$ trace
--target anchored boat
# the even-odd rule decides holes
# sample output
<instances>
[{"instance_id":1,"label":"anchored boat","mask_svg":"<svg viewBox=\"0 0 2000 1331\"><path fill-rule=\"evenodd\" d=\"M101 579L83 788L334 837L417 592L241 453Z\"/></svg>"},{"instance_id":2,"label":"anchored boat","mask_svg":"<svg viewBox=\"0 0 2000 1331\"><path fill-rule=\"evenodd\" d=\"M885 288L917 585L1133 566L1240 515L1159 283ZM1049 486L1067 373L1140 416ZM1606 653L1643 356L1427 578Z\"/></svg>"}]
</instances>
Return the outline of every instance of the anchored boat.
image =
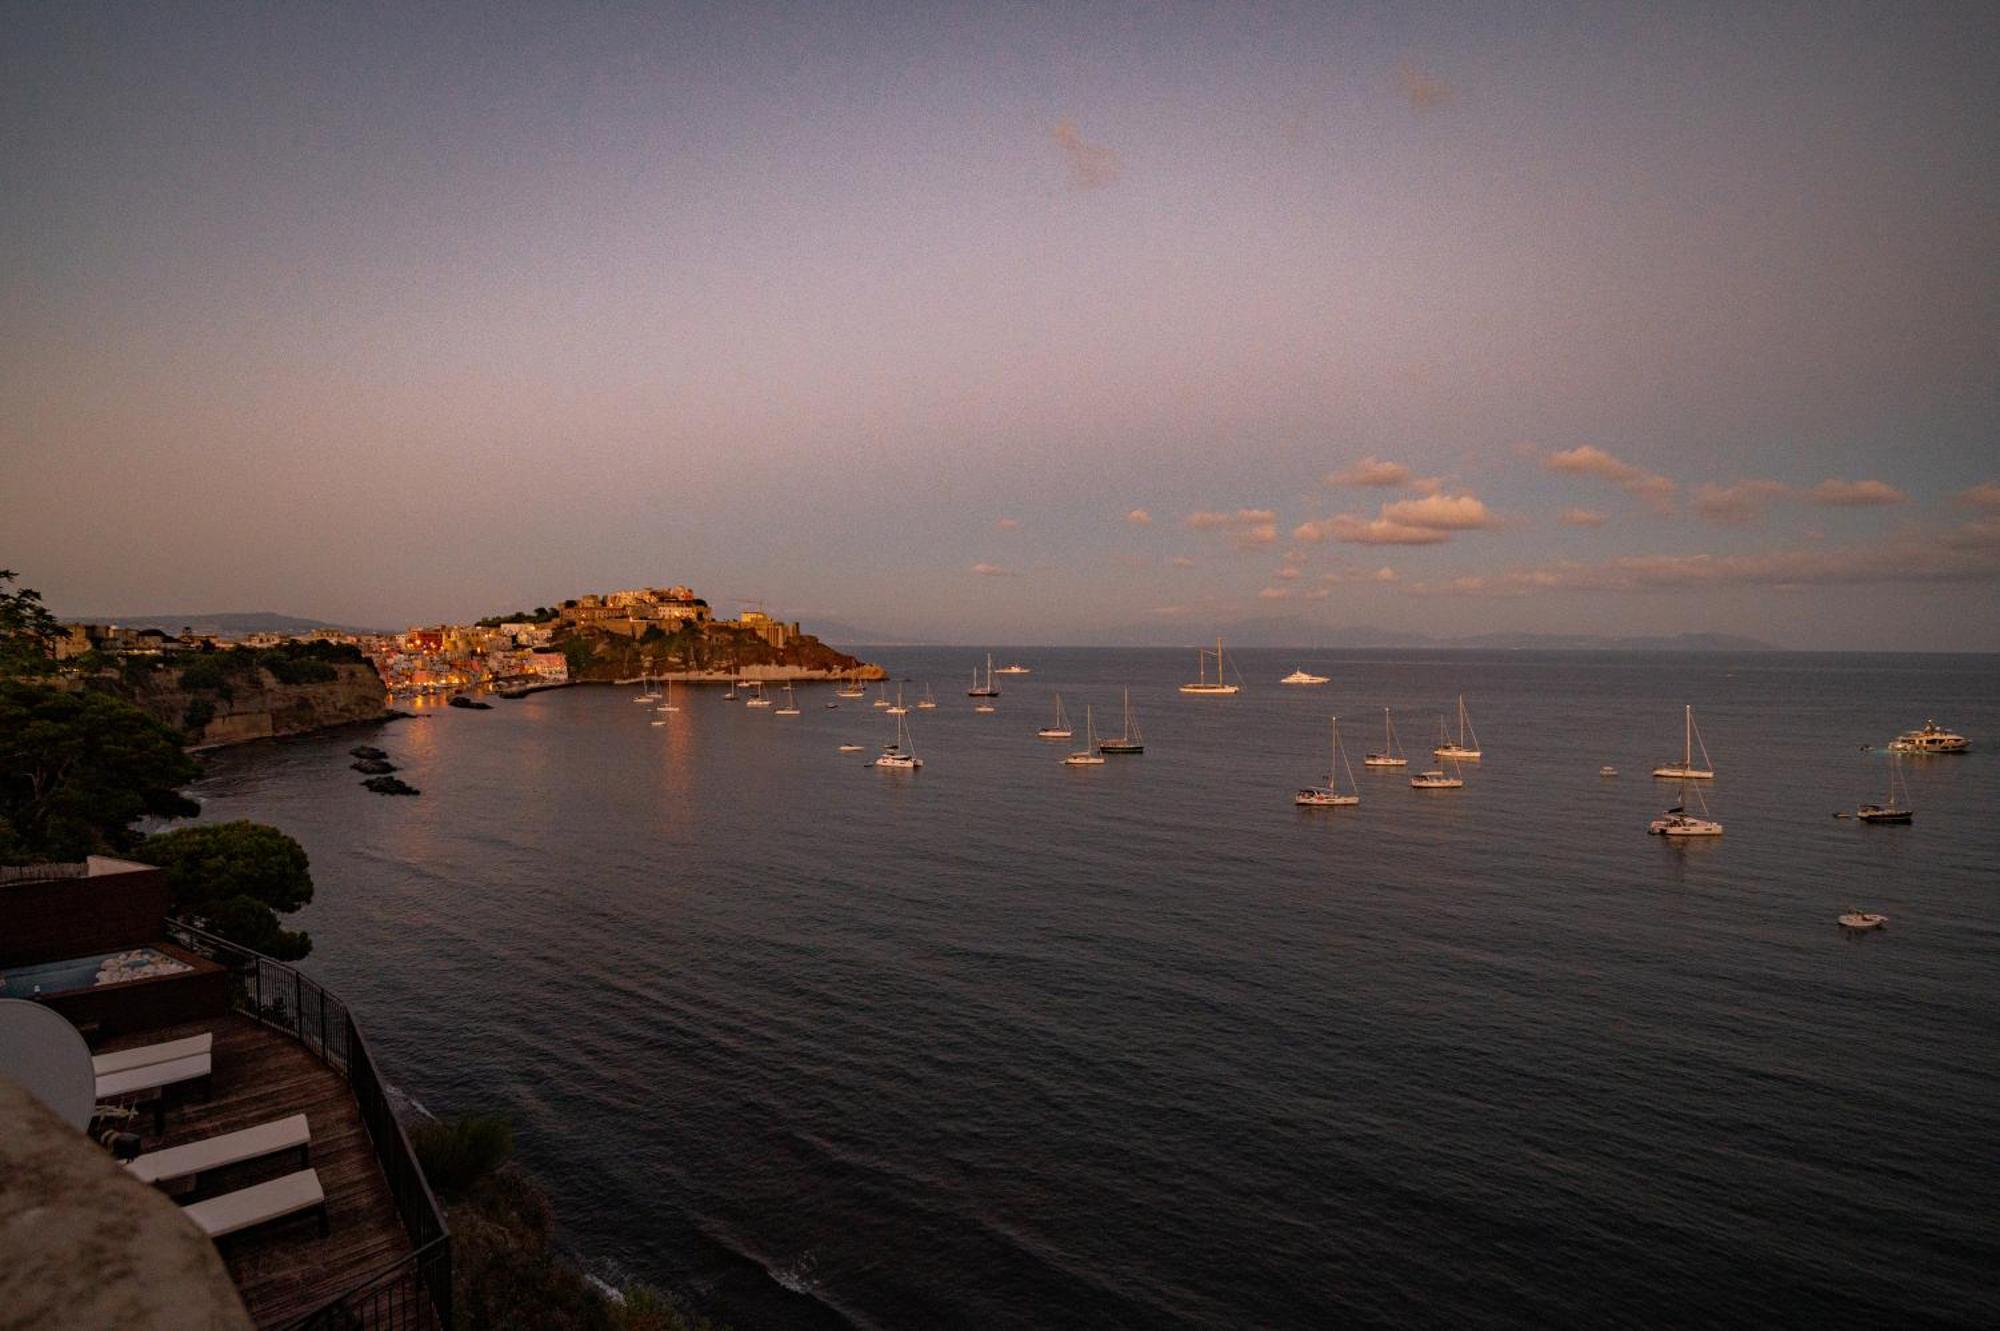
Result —
<instances>
[{"instance_id":1,"label":"anchored boat","mask_svg":"<svg viewBox=\"0 0 2000 1331\"><path fill-rule=\"evenodd\" d=\"M1329 807L1358 805L1360 799L1352 771L1340 749L1337 717L1330 717L1332 744L1329 779L1324 787L1308 787L1299 789L1295 794L1294 804L1307 807ZM1342 770L1346 770L1349 790L1344 793L1339 789L1338 776Z\"/></svg>"},{"instance_id":2,"label":"anchored boat","mask_svg":"<svg viewBox=\"0 0 2000 1331\"><path fill-rule=\"evenodd\" d=\"M1682 758L1677 762L1668 762L1654 768L1652 774L1655 778L1673 779L1713 779L1715 773L1692 717L1692 707L1687 705L1684 712L1684 750ZM1698 744L1701 748L1703 763L1697 767L1692 760L1694 749Z\"/></svg>"}]
</instances>

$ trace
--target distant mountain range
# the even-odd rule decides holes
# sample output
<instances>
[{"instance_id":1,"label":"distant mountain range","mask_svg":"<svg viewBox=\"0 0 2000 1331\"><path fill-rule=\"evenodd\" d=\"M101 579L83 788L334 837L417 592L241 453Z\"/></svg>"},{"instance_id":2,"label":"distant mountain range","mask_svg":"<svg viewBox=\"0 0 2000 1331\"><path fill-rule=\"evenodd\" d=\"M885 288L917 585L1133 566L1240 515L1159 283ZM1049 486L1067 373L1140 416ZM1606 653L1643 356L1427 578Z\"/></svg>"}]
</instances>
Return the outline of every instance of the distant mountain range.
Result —
<instances>
[{"instance_id":1,"label":"distant mountain range","mask_svg":"<svg viewBox=\"0 0 2000 1331\"><path fill-rule=\"evenodd\" d=\"M1291 616L1247 619L1218 626L1228 645L1271 648L1332 649L1409 647L1451 649L1705 652L1781 651L1772 644L1745 636L1715 633L1633 636L1574 633L1564 634L1513 632L1458 636L1443 636L1364 625L1330 627ZM1160 623L1131 626L1095 637L1106 645L1185 646L1197 640L1186 623Z\"/></svg>"},{"instance_id":2,"label":"distant mountain range","mask_svg":"<svg viewBox=\"0 0 2000 1331\"><path fill-rule=\"evenodd\" d=\"M182 614L68 615L61 617L68 623L111 624L133 629L155 628L176 635L187 629L203 636L239 637L252 633L304 634L317 629L335 629L346 632L373 633L381 630L331 624L323 621L269 612L211 612Z\"/></svg>"}]
</instances>

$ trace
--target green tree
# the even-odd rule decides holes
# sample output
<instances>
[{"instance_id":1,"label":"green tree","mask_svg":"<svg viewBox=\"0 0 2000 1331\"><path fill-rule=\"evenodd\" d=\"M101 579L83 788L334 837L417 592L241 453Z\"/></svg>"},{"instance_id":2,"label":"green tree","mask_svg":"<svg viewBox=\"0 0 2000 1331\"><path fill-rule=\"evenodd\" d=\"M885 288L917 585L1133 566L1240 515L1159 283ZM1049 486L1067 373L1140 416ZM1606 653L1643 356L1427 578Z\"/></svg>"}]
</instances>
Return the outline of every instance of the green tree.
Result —
<instances>
[{"instance_id":1,"label":"green tree","mask_svg":"<svg viewBox=\"0 0 2000 1331\"><path fill-rule=\"evenodd\" d=\"M9 585L17 581L18 575L12 570L0 569L0 675L42 674L53 669L53 646L63 633L61 623L43 606L40 594L32 589L9 590Z\"/></svg>"},{"instance_id":2,"label":"green tree","mask_svg":"<svg viewBox=\"0 0 2000 1331\"><path fill-rule=\"evenodd\" d=\"M182 751L180 734L123 700L96 692L72 692L25 680L0 679L0 848L18 858L74 859L92 853L129 851L139 840L131 825L143 816L176 817L198 813L199 807L179 792L198 772L197 764Z\"/></svg>"},{"instance_id":3,"label":"green tree","mask_svg":"<svg viewBox=\"0 0 2000 1331\"><path fill-rule=\"evenodd\" d=\"M278 960L297 960L309 954L312 942L306 932L283 929L277 915L296 911L312 900L313 890L307 854L297 841L273 827L244 821L184 827L149 837L136 850L139 857L167 870L174 915Z\"/></svg>"},{"instance_id":4,"label":"green tree","mask_svg":"<svg viewBox=\"0 0 2000 1331\"><path fill-rule=\"evenodd\" d=\"M572 679L581 679L597 654L596 646L589 638L579 634L562 641L560 648L566 658L569 674Z\"/></svg>"}]
</instances>

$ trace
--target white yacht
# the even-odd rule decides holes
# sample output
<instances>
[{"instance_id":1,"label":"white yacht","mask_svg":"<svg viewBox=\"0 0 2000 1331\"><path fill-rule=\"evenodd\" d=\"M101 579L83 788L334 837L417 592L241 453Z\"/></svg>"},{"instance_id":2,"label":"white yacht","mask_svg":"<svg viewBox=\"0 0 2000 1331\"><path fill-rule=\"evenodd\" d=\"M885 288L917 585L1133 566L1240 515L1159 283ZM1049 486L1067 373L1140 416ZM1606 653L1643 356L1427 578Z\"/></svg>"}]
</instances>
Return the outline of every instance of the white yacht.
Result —
<instances>
[{"instance_id":1,"label":"white yacht","mask_svg":"<svg viewBox=\"0 0 2000 1331\"><path fill-rule=\"evenodd\" d=\"M1402 753L1395 737L1389 708L1384 707L1385 741L1382 750L1364 754L1364 767L1389 768L1407 767L1407 759Z\"/></svg>"},{"instance_id":2,"label":"white yacht","mask_svg":"<svg viewBox=\"0 0 2000 1331\"><path fill-rule=\"evenodd\" d=\"M773 705L771 700L764 696L762 681L752 681L751 686L753 693L745 702L745 706L749 708L769 708Z\"/></svg>"},{"instance_id":3,"label":"white yacht","mask_svg":"<svg viewBox=\"0 0 2000 1331\"><path fill-rule=\"evenodd\" d=\"M910 709L904 705L901 685L899 684L897 695L894 704L885 709L888 714L899 716L906 715Z\"/></svg>"},{"instance_id":4,"label":"white yacht","mask_svg":"<svg viewBox=\"0 0 2000 1331\"><path fill-rule=\"evenodd\" d=\"M1707 817L1708 811L1698 788L1684 788L1682 799L1649 824L1648 833L1670 838L1696 838L1720 836L1723 832L1722 824ZM1691 789L1701 807L1701 817L1688 813L1685 804L1685 795Z\"/></svg>"},{"instance_id":5,"label":"white yacht","mask_svg":"<svg viewBox=\"0 0 2000 1331\"><path fill-rule=\"evenodd\" d=\"M1073 737L1073 730L1064 712L1062 701L1059 692L1055 694L1055 715L1051 725L1040 728L1037 732L1038 737L1044 739L1065 739Z\"/></svg>"},{"instance_id":6,"label":"white yacht","mask_svg":"<svg viewBox=\"0 0 2000 1331\"><path fill-rule=\"evenodd\" d=\"M1239 690L1239 686L1225 682L1224 656L1222 640L1219 636L1214 654L1217 661L1217 675L1213 684L1207 680L1205 668L1209 653L1206 649L1198 649L1198 681L1194 683L1185 683L1179 686L1180 693L1201 696L1216 696L1235 695Z\"/></svg>"},{"instance_id":7,"label":"white yacht","mask_svg":"<svg viewBox=\"0 0 2000 1331\"><path fill-rule=\"evenodd\" d=\"M1341 751L1338 732L1337 717L1330 717L1332 745L1329 780L1324 787L1309 787L1298 789L1293 800L1296 805L1310 807L1330 807L1358 805L1360 799L1352 771ZM1338 778L1342 770L1346 770L1349 790L1344 793L1340 790Z\"/></svg>"},{"instance_id":8,"label":"white yacht","mask_svg":"<svg viewBox=\"0 0 2000 1331\"><path fill-rule=\"evenodd\" d=\"M1012 675L1027 675L1032 673L1031 668L1018 664L1011 664L999 668L996 673Z\"/></svg>"},{"instance_id":9,"label":"white yacht","mask_svg":"<svg viewBox=\"0 0 2000 1331\"><path fill-rule=\"evenodd\" d=\"M858 674L850 673L849 679L840 689L836 690L836 697L847 699L854 699L866 696L865 686L859 681Z\"/></svg>"},{"instance_id":10,"label":"white yacht","mask_svg":"<svg viewBox=\"0 0 2000 1331\"><path fill-rule=\"evenodd\" d=\"M1939 725L1934 721L1927 721L1923 728L1898 735L1889 746L1893 752L1917 754L1961 754L1969 751L1970 744L1967 738Z\"/></svg>"},{"instance_id":11,"label":"white yacht","mask_svg":"<svg viewBox=\"0 0 2000 1331\"><path fill-rule=\"evenodd\" d=\"M937 704L932 694L931 688L927 682L923 697L916 702L915 706L921 710L932 710L936 708Z\"/></svg>"},{"instance_id":12,"label":"white yacht","mask_svg":"<svg viewBox=\"0 0 2000 1331\"><path fill-rule=\"evenodd\" d=\"M1655 778L1674 779L1713 779L1715 773L1692 717L1692 707L1685 706L1684 749L1682 757L1678 762L1670 761L1654 768L1652 774ZM1693 763L1693 751L1698 744L1704 761L1698 766Z\"/></svg>"},{"instance_id":13,"label":"white yacht","mask_svg":"<svg viewBox=\"0 0 2000 1331\"><path fill-rule=\"evenodd\" d=\"M1456 760L1447 758L1443 762L1452 769L1448 772L1441 768L1424 771L1410 777L1409 784L1415 790L1443 790L1463 788L1465 784Z\"/></svg>"},{"instance_id":14,"label":"white yacht","mask_svg":"<svg viewBox=\"0 0 2000 1331\"><path fill-rule=\"evenodd\" d=\"M837 750L843 753L858 752L862 751L863 746L859 744L848 743L839 745Z\"/></svg>"},{"instance_id":15,"label":"white yacht","mask_svg":"<svg viewBox=\"0 0 2000 1331\"><path fill-rule=\"evenodd\" d=\"M886 709L891 705L886 693L886 680L878 682L878 692L871 705L876 709Z\"/></svg>"},{"instance_id":16,"label":"white yacht","mask_svg":"<svg viewBox=\"0 0 2000 1331\"><path fill-rule=\"evenodd\" d=\"M775 710L773 715L782 716L795 716L800 715L800 710L797 705L792 684L787 682L784 689L785 695L785 705Z\"/></svg>"},{"instance_id":17,"label":"white yacht","mask_svg":"<svg viewBox=\"0 0 2000 1331\"><path fill-rule=\"evenodd\" d=\"M903 770L913 770L922 767L922 760L916 754L905 718L898 716L896 740L884 748L881 754L870 764L875 767Z\"/></svg>"},{"instance_id":18,"label":"white yacht","mask_svg":"<svg viewBox=\"0 0 2000 1331\"><path fill-rule=\"evenodd\" d=\"M1441 759L1449 758L1461 761L1479 761L1482 756L1480 744L1469 720L1463 693L1458 697L1458 733L1455 741L1445 730L1442 717L1440 723L1440 744L1433 749L1433 756Z\"/></svg>"},{"instance_id":19,"label":"white yacht","mask_svg":"<svg viewBox=\"0 0 2000 1331\"><path fill-rule=\"evenodd\" d=\"M1329 683L1330 677L1321 675L1312 674L1301 668L1284 677L1279 681L1282 685L1303 686L1323 685Z\"/></svg>"},{"instance_id":20,"label":"white yacht","mask_svg":"<svg viewBox=\"0 0 2000 1331\"><path fill-rule=\"evenodd\" d=\"M1063 761L1064 765L1071 766L1104 765L1107 760L1096 751L1096 740L1090 706L1086 705L1086 745L1082 750L1070 752Z\"/></svg>"}]
</instances>

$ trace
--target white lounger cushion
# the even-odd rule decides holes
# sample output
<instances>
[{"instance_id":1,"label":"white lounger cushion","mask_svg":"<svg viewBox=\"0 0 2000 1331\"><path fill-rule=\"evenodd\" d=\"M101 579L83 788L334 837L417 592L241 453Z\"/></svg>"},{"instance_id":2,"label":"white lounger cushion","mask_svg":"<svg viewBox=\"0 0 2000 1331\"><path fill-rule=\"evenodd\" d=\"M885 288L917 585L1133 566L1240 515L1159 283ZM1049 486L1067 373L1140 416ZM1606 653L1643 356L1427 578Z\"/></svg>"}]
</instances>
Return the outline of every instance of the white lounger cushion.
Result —
<instances>
[{"instance_id":1,"label":"white lounger cushion","mask_svg":"<svg viewBox=\"0 0 2000 1331\"><path fill-rule=\"evenodd\" d=\"M203 1053L163 1063L144 1065L108 1075L101 1075L96 1078L95 1096L100 1100L168 1086L211 1075L211 1059L209 1054Z\"/></svg>"},{"instance_id":2,"label":"white lounger cushion","mask_svg":"<svg viewBox=\"0 0 2000 1331\"><path fill-rule=\"evenodd\" d=\"M219 1238L246 1228L323 1205L326 1198L315 1170L307 1169L247 1188L225 1194L182 1208L183 1212L211 1238Z\"/></svg>"},{"instance_id":3,"label":"white lounger cushion","mask_svg":"<svg viewBox=\"0 0 2000 1331\"><path fill-rule=\"evenodd\" d=\"M196 1055L209 1055L212 1051L212 1033L205 1032L195 1036L96 1056L92 1060L95 1074L100 1077L144 1066L175 1061Z\"/></svg>"},{"instance_id":4,"label":"white lounger cushion","mask_svg":"<svg viewBox=\"0 0 2000 1331\"><path fill-rule=\"evenodd\" d=\"M126 1168L136 1177L148 1183L193 1176L206 1171L309 1145L310 1136L306 1115L298 1114L279 1120L141 1155L126 1163Z\"/></svg>"}]
</instances>

